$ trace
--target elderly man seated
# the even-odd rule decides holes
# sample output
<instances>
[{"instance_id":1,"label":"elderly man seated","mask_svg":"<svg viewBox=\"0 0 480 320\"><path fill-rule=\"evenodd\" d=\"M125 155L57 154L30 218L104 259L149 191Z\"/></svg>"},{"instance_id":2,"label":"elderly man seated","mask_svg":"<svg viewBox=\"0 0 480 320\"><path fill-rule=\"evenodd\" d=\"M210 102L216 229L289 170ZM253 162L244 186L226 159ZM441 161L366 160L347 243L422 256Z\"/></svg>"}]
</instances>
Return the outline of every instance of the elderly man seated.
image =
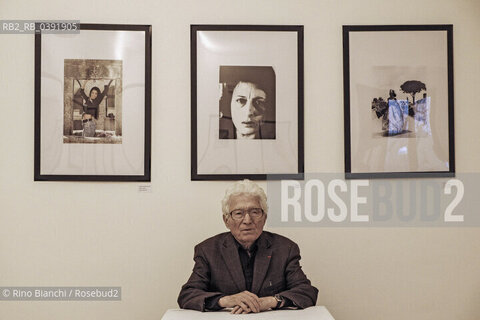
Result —
<instances>
[{"instance_id":1,"label":"elderly man seated","mask_svg":"<svg viewBox=\"0 0 480 320\"><path fill-rule=\"evenodd\" d=\"M256 312L287 307L305 308L315 305L318 291L307 278L299 265L300 254L298 245L287 238L277 234L263 231L268 211L266 194L263 189L251 181L245 180L236 183L226 190L225 196L222 202L223 220L230 232L222 233L208 239L197 245L194 251L195 264L191 275L186 284L183 285L177 301L181 308L203 311L231 308L233 314Z\"/></svg>"}]
</instances>

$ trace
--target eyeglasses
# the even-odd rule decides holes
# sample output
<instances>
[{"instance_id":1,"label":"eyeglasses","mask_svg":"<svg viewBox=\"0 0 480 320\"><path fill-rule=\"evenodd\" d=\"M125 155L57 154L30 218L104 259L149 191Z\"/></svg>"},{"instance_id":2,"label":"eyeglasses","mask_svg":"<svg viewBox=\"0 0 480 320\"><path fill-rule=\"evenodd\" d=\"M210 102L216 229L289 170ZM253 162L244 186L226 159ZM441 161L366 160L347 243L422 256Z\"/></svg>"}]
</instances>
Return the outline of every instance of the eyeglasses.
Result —
<instances>
[{"instance_id":1,"label":"eyeglasses","mask_svg":"<svg viewBox=\"0 0 480 320\"><path fill-rule=\"evenodd\" d=\"M231 217L235 220L239 221L244 219L247 212L252 219L257 219L263 216L264 212L261 208L249 208L247 209L237 209L230 212Z\"/></svg>"}]
</instances>

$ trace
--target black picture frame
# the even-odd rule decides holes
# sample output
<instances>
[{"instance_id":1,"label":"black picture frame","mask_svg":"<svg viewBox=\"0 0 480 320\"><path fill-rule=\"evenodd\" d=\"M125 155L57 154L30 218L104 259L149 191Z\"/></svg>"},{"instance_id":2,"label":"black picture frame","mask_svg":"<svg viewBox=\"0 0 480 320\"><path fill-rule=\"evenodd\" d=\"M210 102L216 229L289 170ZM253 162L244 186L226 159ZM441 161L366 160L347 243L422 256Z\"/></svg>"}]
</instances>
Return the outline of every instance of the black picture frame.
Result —
<instances>
[{"instance_id":1,"label":"black picture frame","mask_svg":"<svg viewBox=\"0 0 480 320\"><path fill-rule=\"evenodd\" d=\"M152 25L100 24L81 23L80 28L80 35L85 31L94 31L92 41L96 41L97 35L99 40L92 45L100 54L96 57L83 57L82 53L74 54L67 48L73 42L62 44L62 38L50 38L58 35L39 33L35 35L35 104L34 181L130 181L147 182L151 181L151 84L152 48ZM72 82L67 76L67 70L74 69L92 72L89 66L96 63L93 73L100 75L88 81L98 82L100 87L107 80L100 80L102 73L110 75L119 68L117 73L131 75L131 63L135 64L137 70L132 79L140 89L136 93L144 99L133 104L137 109L139 116L135 119L143 130L136 132L134 137L122 136L121 119L116 109L107 115L107 101L112 91L114 98L117 91L105 86L108 91L102 93L101 105L96 106L103 117L103 138L98 138L96 129L100 126L99 118L94 120L98 127L93 127L94 137L74 136L80 131L85 131L83 124L78 131L78 120L66 121L73 117L67 114L66 93L68 89L64 84ZM78 160L73 154L96 154L102 163L102 167L90 164L71 166L65 165L61 168L48 160L49 149L44 147L48 137L48 143L55 145L54 160L61 164L63 157ZM45 102L43 95L52 77L56 77L56 83L65 82L52 90L58 105L63 104L63 124L59 119L51 121L45 125L45 119L51 115L50 104ZM135 54L120 52L106 41L110 35L115 35L118 31L135 39ZM130 88L121 87L125 79L120 78L113 82L122 99L131 99L132 94L127 93ZM67 59L62 56L53 63L41 59L46 55L53 54L66 50L62 54L69 58L69 51L73 59ZM54 125L63 130L63 134L56 132L53 138L43 132L43 128ZM124 56L124 61L110 68L109 56ZM84 38L78 38L78 43L74 43L77 50L83 52L80 47L89 45ZM126 155L123 161L129 165L115 167L119 154ZM137 151L127 145L128 139L140 142ZM123 103L119 97L110 104L117 108ZM73 87L80 85L83 80L76 79L73 83ZM75 106L67 110L78 116ZM128 156L135 158L135 162L128 163ZM97 155L102 151L110 156ZM94 115L88 120L79 123L93 121ZM116 136L121 142L112 142ZM64 39L80 36L76 34ZM107 128L107 121L113 128ZM124 127L129 124L124 119ZM121 46L131 45L124 42ZM107 134L113 132L113 138ZM58 67L63 64L63 70ZM102 90L97 88L97 94ZM89 162L83 158L84 163ZM130 141L129 145L135 144Z\"/></svg>"},{"instance_id":2,"label":"black picture frame","mask_svg":"<svg viewBox=\"0 0 480 320\"><path fill-rule=\"evenodd\" d=\"M304 101L303 89L304 45L303 25L191 25L191 176L191 180L231 180L246 179L257 180L304 179L304 135L303 131ZM275 77L276 94L275 117L273 121L263 121L258 130L264 132L263 136L256 133L255 136L258 140L247 142L238 138L239 133L234 124L235 120L233 116L227 117L222 110L223 98L229 114L228 95L226 99L225 87L232 96L234 88L233 81L242 82L243 76L249 72L270 73ZM249 168L239 168L250 161L238 158L244 153L239 149L249 143L256 148L262 142L265 147L260 146L258 150L264 155L267 149L274 150L276 145L280 145L284 140L291 150L282 150L294 156L294 167L285 165L285 172L280 168L270 168L265 164L261 170ZM295 89L289 98L294 98L294 103L286 113L295 113L291 118L295 120L281 118L280 114L285 111L278 101L287 94L279 90L285 83L289 84L282 64L294 67L296 74L290 74L291 84ZM212 104L204 103L204 85L208 81L211 91L217 85L223 86L220 102L211 99ZM218 144L230 149L228 156L221 152L209 151L201 147L205 133L212 144ZM282 132L284 123L288 121L288 126L293 126L294 141L287 142ZM212 45L219 44L226 50L217 56L213 47L203 50L211 44L204 41L211 36ZM211 108L208 133L201 131L205 126L201 119L205 116L207 108ZM290 55L280 53L273 48L280 43L286 43ZM273 47L261 51L253 44L267 45L263 42L268 43ZM274 123L270 135L265 133L268 129L261 129L269 123ZM205 160L209 156L220 164L214 165ZM281 157L277 157L277 162L269 162L282 167ZM235 55L236 50L242 51L242 55ZM226 128L222 123L225 118ZM256 160L250 162L255 165ZM256 155L258 152L249 152Z\"/></svg>"},{"instance_id":3,"label":"black picture frame","mask_svg":"<svg viewBox=\"0 0 480 320\"><path fill-rule=\"evenodd\" d=\"M345 179L455 177L454 132L453 42L453 25L343 25L344 115ZM369 132L374 131L366 114L370 112L372 121L381 120L381 131L369 136ZM423 99L415 100L415 93L424 92ZM404 99L397 99L397 93L403 93ZM430 83L424 84L424 78L428 79ZM375 94L382 91L383 97ZM413 120L415 125L407 127ZM409 65L415 59L419 60Z\"/></svg>"}]
</instances>

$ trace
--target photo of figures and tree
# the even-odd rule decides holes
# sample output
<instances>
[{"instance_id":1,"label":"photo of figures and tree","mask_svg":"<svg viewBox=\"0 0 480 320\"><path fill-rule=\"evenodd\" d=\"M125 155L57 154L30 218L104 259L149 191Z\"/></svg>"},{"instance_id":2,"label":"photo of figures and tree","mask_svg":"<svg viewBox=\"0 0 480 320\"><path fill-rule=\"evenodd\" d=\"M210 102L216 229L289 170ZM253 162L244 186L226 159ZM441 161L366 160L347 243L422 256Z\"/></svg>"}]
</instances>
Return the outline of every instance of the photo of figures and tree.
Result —
<instances>
[{"instance_id":1,"label":"photo of figures and tree","mask_svg":"<svg viewBox=\"0 0 480 320\"><path fill-rule=\"evenodd\" d=\"M343 26L344 57L345 172L347 178L425 177L454 175L453 84L452 26L438 25L423 25L419 26Z\"/></svg>"},{"instance_id":2,"label":"photo of figures and tree","mask_svg":"<svg viewBox=\"0 0 480 320\"><path fill-rule=\"evenodd\" d=\"M122 143L122 60L71 59L64 59L64 132L63 143L92 143L115 144Z\"/></svg>"},{"instance_id":3,"label":"photo of figures and tree","mask_svg":"<svg viewBox=\"0 0 480 320\"><path fill-rule=\"evenodd\" d=\"M381 135L386 137L391 136L395 136L405 134L414 134L421 131L423 133L430 134L429 118L430 110L430 97L428 97L426 92L427 88L424 82L417 80L408 80L399 86L400 90L407 97L397 98L397 92L393 89L389 89L388 98L380 97L372 98L371 108L376 117L381 120ZM410 128L408 118L414 119L415 128ZM421 99L415 99L416 94L424 92Z\"/></svg>"}]
</instances>

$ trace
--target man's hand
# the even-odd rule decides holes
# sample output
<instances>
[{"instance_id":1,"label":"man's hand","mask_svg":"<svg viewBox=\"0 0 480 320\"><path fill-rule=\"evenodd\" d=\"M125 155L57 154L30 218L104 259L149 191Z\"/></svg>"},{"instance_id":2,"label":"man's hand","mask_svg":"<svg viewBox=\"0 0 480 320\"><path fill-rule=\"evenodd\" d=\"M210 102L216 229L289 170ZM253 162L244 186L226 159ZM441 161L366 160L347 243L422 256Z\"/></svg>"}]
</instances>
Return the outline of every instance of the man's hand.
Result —
<instances>
[{"instance_id":1,"label":"man's hand","mask_svg":"<svg viewBox=\"0 0 480 320\"><path fill-rule=\"evenodd\" d=\"M252 312L256 313L262 311L260 303L261 298L258 298L258 296L248 291L244 291L237 294L232 295L223 297L219 299L218 303L220 307L225 308L234 308L231 313L247 313Z\"/></svg>"},{"instance_id":2,"label":"man's hand","mask_svg":"<svg viewBox=\"0 0 480 320\"><path fill-rule=\"evenodd\" d=\"M266 297L258 298L259 303L260 307L260 312L261 312L275 308L277 304L277 300L272 296L270 296ZM247 310L243 309L240 305L236 305L233 309L231 313L234 314L245 314L250 312L252 311L247 309Z\"/></svg>"}]
</instances>

